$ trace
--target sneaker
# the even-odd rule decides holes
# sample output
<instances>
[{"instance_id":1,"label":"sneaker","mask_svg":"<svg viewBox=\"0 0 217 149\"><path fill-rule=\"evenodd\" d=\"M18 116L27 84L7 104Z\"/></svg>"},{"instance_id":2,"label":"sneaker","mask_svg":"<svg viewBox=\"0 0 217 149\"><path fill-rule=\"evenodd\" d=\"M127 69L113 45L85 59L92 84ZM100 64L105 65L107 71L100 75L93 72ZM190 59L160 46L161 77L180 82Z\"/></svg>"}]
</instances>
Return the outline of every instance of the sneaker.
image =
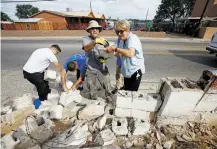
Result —
<instances>
[{"instance_id":1,"label":"sneaker","mask_svg":"<svg viewBox=\"0 0 217 149\"><path fill-rule=\"evenodd\" d=\"M112 94L116 94L118 91L118 89L116 87L112 92Z\"/></svg>"},{"instance_id":2,"label":"sneaker","mask_svg":"<svg viewBox=\"0 0 217 149\"><path fill-rule=\"evenodd\" d=\"M35 107L35 109L38 109L39 108L41 104L41 100L38 98L34 100L33 103Z\"/></svg>"}]
</instances>

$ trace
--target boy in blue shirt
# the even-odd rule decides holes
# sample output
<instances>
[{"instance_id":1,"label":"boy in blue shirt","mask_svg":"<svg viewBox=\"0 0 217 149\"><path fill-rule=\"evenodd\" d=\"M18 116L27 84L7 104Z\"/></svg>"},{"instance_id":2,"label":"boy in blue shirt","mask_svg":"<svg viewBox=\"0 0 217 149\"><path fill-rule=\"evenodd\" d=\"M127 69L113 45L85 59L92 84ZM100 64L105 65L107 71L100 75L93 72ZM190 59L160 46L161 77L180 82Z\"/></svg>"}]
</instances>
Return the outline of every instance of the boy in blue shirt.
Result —
<instances>
[{"instance_id":1,"label":"boy in blue shirt","mask_svg":"<svg viewBox=\"0 0 217 149\"><path fill-rule=\"evenodd\" d=\"M63 72L61 80L63 88L65 92L68 92L70 89L67 88L66 83L66 74L68 71L73 72L77 71L77 80L73 85L71 88L72 90L76 90L77 89L81 90L83 89L82 82L84 81L86 70L86 57L82 54L75 54L77 55L73 55L68 58L65 62L63 68L64 69Z\"/></svg>"}]
</instances>

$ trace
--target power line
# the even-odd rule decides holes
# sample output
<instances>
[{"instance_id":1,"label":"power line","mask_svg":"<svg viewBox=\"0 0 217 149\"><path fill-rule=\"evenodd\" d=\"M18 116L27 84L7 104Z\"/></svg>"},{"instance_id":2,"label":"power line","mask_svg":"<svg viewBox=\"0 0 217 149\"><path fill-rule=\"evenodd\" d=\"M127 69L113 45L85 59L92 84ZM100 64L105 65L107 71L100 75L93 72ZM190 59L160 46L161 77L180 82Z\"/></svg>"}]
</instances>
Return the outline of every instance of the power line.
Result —
<instances>
[{"instance_id":1,"label":"power line","mask_svg":"<svg viewBox=\"0 0 217 149\"><path fill-rule=\"evenodd\" d=\"M6 0L2 0L4 1L1 1L1 3L17 3L30 2L35 2L48 1L57 1L55 0L29 0L25 1L23 0L19 1L11 0L13 1L9 0L10 1Z\"/></svg>"}]
</instances>

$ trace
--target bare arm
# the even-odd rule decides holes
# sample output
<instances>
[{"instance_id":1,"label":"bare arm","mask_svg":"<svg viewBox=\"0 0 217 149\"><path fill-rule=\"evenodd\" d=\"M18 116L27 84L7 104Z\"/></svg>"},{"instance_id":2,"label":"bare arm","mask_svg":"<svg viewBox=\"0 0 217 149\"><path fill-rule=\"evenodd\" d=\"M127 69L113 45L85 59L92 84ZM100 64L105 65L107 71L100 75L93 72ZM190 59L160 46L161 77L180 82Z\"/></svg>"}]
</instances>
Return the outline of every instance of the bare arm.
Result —
<instances>
[{"instance_id":1,"label":"bare arm","mask_svg":"<svg viewBox=\"0 0 217 149\"><path fill-rule=\"evenodd\" d=\"M61 74L61 81L64 91L66 87L67 89L66 82L66 70L63 70Z\"/></svg>"},{"instance_id":2,"label":"bare arm","mask_svg":"<svg viewBox=\"0 0 217 149\"><path fill-rule=\"evenodd\" d=\"M84 50L89 52L90 51L94 48L95 44L96 45L94 41L88 44L83 47Z\"/></svg>"},{"instance_id":3,"label":"bare arm","mask_svg":"<svg viewBox=\"0 0 217 149\"><path fill-rule=\"evenodd\" d=\"M79 78L75 83L74 85L73 83L72 90L76 90L78 85L81 83L82 83L82 80L83 82L81 75Z\"/></svg>"},{"instance_id":4,"label":"bare arm","mask_svg":"<svg viewBox=\"0 0 217 149\"><path fill-rule=\"evenodd\" d=\"M119 48L117 48L117 52L120 54L129 58L133 57L135 54L135 49L133 48L129 48L128 50Z\"/></svg>"},{"instance_id":5,"label":"bare arm","mask_svg":"<svg viewBox=\"0 0 217 149\"><path fill-rule=\"evenodd\" d=\"M61 73L63 69L60 63L58 62L54 62L54 64L58 71Z\"/></svg>"},{"instance_id":6,"label":"bare arm","mask_svg":"<svg viewBox=\"0 0 217 149\"><path fill-rule=\"evenodd\" d=\"M110 46L105 49L105 50L110 53L112 53L110 52L115 52L115 54L116 55L120 54L129 58L133 57L135 54L135 49L134 48L130 48L126 50L126 49L117 48L116 51L116 53L115 50L115 48L111 46Z\"/></svg>"},{"instance_id":7,"label":"bare arm","mask_svg":"<svg viewBox=\"0 0 217 149\"><path fill-rule=\"evenodd\" d=\"M67 93L68 90L66 86L66 72L62 67L59 62L56 62L54 63L58 71L60 72L61 76L61 81L64 91L66 91Z\"/></svg>"}]
</instances>

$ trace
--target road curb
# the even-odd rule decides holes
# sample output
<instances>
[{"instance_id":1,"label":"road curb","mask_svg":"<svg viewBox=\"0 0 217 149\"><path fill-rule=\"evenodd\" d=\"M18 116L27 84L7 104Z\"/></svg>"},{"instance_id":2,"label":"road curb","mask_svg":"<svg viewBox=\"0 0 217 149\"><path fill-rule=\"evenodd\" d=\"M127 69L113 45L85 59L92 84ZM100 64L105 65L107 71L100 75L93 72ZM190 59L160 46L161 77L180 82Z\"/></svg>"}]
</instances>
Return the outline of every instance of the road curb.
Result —
<instances>
[{"instance_id":1,"label":"road curb","mask_svg":"<svg viewBox=\"0 0 217 149\"><path fill-rule=\"evenodd\" d=\"M151 41L168 42L180 42L197 43L207 43L211 40L207 39L190 38L157 38L143 37L139 37L141 41ZM64 37L2 37L1 40L43 40L41 39L46 40L54 40L56 39L61 40L72 39L76 40L76 39L78 40L83 39L81 38L85 36L75 36L71 37L67 36L62 36ZM114 36L101 36L107 39L114 40L115 40L118 38Z\"/></svg>"}]
</instances>

